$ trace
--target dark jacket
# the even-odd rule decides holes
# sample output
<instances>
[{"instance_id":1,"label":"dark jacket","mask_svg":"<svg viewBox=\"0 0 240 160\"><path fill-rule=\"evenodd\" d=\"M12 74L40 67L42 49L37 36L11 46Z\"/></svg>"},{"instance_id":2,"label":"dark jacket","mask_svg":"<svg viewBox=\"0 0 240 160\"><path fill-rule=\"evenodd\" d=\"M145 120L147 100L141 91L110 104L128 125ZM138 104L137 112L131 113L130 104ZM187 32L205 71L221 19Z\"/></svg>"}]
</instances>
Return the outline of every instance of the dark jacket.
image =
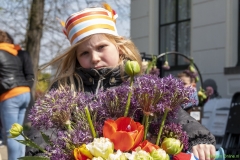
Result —
<instances>
[{"instance_id":1,"label":"dark jacket","mask_svg":"<svg viewBox=\"0 0 240 160\"><path fill-rule=\"evenodd\" d=\"M0 51L0 95L13 88L20 86L27 86L30 88L32 87L34 80L34 75L33 71L32 62L28 52L20 50L18 52L17 56L15 56L5 51L1 50Z\"/></svg>"},{"instance_id":2,"label":"dark jacket","mask_svg":"<svg viewBox=\"0 0 240 160\"><path fill-rule=\"evenodd\" d=\"M123 79L127 79L126 75L122 80L119 68L113 69L115 70L107 69L102 69L98 71L94 69L86 69L80 68L76 70L76 73L82 77L84 86L84 91L87 92L91 92L95 93L97 89L103 87L103 89L120 85L123 81ZM203 143L204 144L211 144L215 145L215 138L209 131L193 118L185 111L181 108L180 108L179 112L178 110L177 118L174 122L182 124L183 128L187 133L189 137L189 147L191 150L191 147L197 144ZM30 138L34 140L35 142L43 147L46 145L41 137L41 135L38 131L32 130L29 134ZM27 155L37 155L35 154L40 152L38 151L34 150L27 147ZM49 134L53 133L50 131L46 131L48 132L43 132ZM57 86L56 82L53 86L55 89ZM103 81L100 80L103 79Z\"/></svg>"}]
</instances>

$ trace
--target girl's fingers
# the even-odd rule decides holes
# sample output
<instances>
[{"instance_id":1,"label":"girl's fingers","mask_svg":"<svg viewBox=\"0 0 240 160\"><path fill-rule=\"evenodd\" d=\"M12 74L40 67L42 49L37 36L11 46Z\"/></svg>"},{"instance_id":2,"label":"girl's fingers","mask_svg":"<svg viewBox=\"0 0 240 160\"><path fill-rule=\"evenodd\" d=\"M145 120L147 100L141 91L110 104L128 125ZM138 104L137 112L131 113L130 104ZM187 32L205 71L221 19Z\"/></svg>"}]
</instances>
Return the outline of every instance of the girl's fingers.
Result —
<instances>
[{"instance_id":1,"label":"girl's fingers","mask_svg":"<svg viewBox=\"0 0 240 160\"><path fill-rule=\"evenodd\" d=\"M192 149L192 151L195 157L197 157L199 159L198 149L197 151L198 144L196 147L195 145Z\"/></svg>"},{"instance_id":2,"label":"girl's fingers","mask_svg":"<svg viewBox=\"0 0 240 160\"><path fill-rule=\"evenodd\" d=\"M201 144L194 146L192 149L194 155L200 160L214 160L215 158L216 150L215 152L215 147L213 145L207 144Z\"/></svg>"},{"instance_id":3,"label":"girl's fingers","mask_svg":"<svg viewBox=\"0 0 240 160\"><path fill-rule=\"evenodd\" d=\"M211 160L214 160L216 155L216 151L215 146L211 145L210 148L210 152L211 158L210 156Z\"/></svg>"}]
</instances>

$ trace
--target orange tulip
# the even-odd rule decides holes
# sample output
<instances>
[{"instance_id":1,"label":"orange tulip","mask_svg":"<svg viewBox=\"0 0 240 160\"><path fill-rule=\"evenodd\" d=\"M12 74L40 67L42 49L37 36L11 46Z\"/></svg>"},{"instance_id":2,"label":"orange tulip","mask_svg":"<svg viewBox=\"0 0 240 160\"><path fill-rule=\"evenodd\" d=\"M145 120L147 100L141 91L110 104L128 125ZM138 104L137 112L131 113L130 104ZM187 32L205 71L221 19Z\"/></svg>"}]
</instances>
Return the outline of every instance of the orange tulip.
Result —
<instances>
[{"instance_id":1,"label":"orange tulip","mask_svg":"<svg viewBox=\"0 0 240 160\"><path fill-rule=\"evenodd\" d=\"M78 148L75 148L74 151L74 156L75 160L85 160L93 158L93 157L90 152L88 149L87 151L86 144L84 144Z\"/></svg>"},{"instance_id":2,"label":"orange tulip","mask_svg":"<svg viewBox=\"0 0 240 160\"><path fill-rule=\"evenodd\" d=\"M103 134L105 138L109 138L114 144L114 149L116 150L127 151L131 150L131 149L136 147L142 141L144 134L144 126L139 123L128 117L120 117L115 121L110 119L105 121L103 128Z\"/></svg>"},{"instance_id":3,"label":"orange tulip","mask_svg":"<svg viewBox=\"0 0 240 160\"><path fill-rule=\"evenodd\" d=\"M137 147L141 147L141 149L149 153L150 153L154 150L157 149L161 148L160 147L146 140L144 141L137 146Z\"/></svg>"}]
</instances>

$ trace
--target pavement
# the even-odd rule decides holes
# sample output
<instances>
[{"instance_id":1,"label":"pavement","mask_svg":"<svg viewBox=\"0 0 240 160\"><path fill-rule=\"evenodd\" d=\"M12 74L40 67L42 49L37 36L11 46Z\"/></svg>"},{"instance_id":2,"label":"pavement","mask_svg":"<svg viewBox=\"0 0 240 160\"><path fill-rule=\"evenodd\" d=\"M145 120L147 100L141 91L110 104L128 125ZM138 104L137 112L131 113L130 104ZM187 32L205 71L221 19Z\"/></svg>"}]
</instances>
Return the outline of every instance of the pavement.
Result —
<instances>
[{"instance_id":1,"label":"pavement","mask_svg":"<svg viewBox=\"0 0 240 160\"><path fill-rule=\"evenodd\" d=\"M4 145L0 145L0 160L8 160L7 149L8 148Z\"/></svg>"}]
</instances>

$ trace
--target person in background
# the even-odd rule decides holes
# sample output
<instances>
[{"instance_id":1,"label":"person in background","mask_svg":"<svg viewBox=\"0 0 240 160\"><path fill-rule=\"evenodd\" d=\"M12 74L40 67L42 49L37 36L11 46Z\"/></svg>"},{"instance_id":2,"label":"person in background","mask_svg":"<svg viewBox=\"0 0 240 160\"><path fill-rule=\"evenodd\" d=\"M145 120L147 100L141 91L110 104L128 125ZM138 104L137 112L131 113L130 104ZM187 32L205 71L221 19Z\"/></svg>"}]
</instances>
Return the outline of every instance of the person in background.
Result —
<instances>
[{"instance_id":1,"label":"person in background","mask_svg":"<svg viewBox=\"0 0 240 160\"><path fill-rule=\"evenodd\" d=\"M194 106L197 106L199 103L198 95L197 91L195 78L193 74L188 70L184 70L184 71L178 74L177 77L182 80L182 83L183 81L185 87L189 87L189 86L194 88L195 90L194 94L189 97L193 101L187 104L182 106L183 108L183 109L187 111L189 109Z\"/></svg>"},{"instance_id":2,"label":"person in background","mask_svg":"<svg viewBox=\"0 0 240 160\"><path fill-rule=\"evenodd\" d=\"M17 160L17 158L25 156L25 145L18 142L12 138L8 138L10 135L9 130L10 132L11 127L14 123L18 123L22 125L24 120L26 109L28 106L31 98L30 91L34 81L34 76L31 58L28 52L22 50L18 45L14 45L13 39L7 32L0 30L0 108L2 127L2 132L3 142L6 143L8 152L8 160ZM23 139L23 137L19 136L18 139Z\"/></svg>"}]
</instances>

